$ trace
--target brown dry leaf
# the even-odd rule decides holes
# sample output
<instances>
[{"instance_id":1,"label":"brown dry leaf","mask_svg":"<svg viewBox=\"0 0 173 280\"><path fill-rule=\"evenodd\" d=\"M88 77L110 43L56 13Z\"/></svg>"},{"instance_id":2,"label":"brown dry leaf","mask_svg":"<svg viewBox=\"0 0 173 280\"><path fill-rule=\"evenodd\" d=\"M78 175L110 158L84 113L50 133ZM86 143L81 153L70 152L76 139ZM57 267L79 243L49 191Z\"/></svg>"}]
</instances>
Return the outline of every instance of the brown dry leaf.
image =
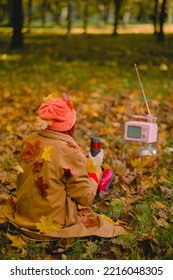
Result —
<instances>
[{"instance_id":1,"label":"brown dry leaf","mask_svg":"<svg viewBox=\"0 0 173 280\"><path fill-rule=\"evenodd\" d=\"M153 203L153 207L154 207L158 209L166 209L167 207L167 205L162 203L158 201L156 201Z\"/></svg>"},{"instance_id":2,"label":"brown dry leaf","mask_svg":"<svg viewBox=\"0 0 173 280\"><path fill-rule=\"evenodd\" d=\"M24 159L26 161L33 161L35 158L40 152L40 141L37 141L33 144L32 144L28 142L25 143L25 148L24 153L23 151L21 155L22 159Z\"/></svg>"},{"instance_id":3,"label":"brown dry leaf","mask_svg":"<svg viewBox=\"0 0 173 280\"><path fill-rule=\"evenodd\" d=\"M42 120L42 119L38 117L36 120L35 125L36 129L41 129L42 130L46 129L50 124L51 126L53 122L52 121Z\"/></svg>"},{"instance_id":4,"label":"brown dry leaf","mask_svg":"<svg viewBox=\"0 0 173 280\"><path fill-rule=\"evenodd\" d=\"M173 191L171 190L173 189L163 186L160 187L162 193L165 198L169 198Z\"/></svg>"},{"instance_id":5,"label":"brown dry leaf","mask_svg":"<svg viewBox=\"0 0 173 280\"><path fill-rule=\"evenodd\" d=\"M166 229L169 228L169 223L165 220L167 219L160 217L162 218L157 219L154 215L154 219L156 226L166 228Z\"/></svg>"}]
</instances>

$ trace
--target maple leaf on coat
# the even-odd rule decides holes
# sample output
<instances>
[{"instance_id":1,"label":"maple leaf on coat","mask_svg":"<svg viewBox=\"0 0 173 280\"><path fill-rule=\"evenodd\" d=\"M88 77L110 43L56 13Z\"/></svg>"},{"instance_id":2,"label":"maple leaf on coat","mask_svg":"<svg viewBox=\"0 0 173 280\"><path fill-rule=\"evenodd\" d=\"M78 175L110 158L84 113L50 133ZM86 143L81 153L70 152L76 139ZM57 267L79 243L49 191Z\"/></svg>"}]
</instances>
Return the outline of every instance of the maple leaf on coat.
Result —
<instances>
[{"instance_id":1,"label":"maple leaf on coat","mask_svg":"<svg viewBox=\"0 0 173 280\"><path fill-rule=\"evenodd\" d=\"M44 183L43 181L43 177L38 177L37 180L34 180L35 183L38 188L39 192L42 197L47 197L48 193L47 194L47 189L49 189L49 188L48 184Z\"/></svg>"},{"instance_id":2,"label":"maple leaf on coat","mask_svg":"<svg viewBox=\"0 0 173 280\"><path fill-rule=\"evenodd\" d=\"M37 225L36 226L38 230L42 233L46 233L45 234L58 230L60 230L62 228L60 224L53 222L52 218L51 217L47 217L43 216L40 218L40 222L35 224Z\"/></svg>"},{"instance_id":3,"label":"maple leaf on coat","mask_svg":"<svg viewBox=\"0 0 173 280\"><path fill-rule=\"evenodd\" d=\"M69 169L64 169L64 177L67 179L73 177L73 175L71 171L71 169L67 168Z\"/></svg>"},{"instance_id":4,"label":"maple leaf on coat","mask_svg":"<svg viewBox=\"0 0 173 280\"><path fill-rule=\"evenodd\" d=\"M24 171L22 167L18 164L16 167L17 175L22 174Z\"/></svg>"},{"instance_id":5,"label":"maple leaf on coat","mask_svg":"<svg viewBox=\"0 0 173 280\"><path fill-rule=\"evenodd\" d=\"M34 161L34 162L32 170L33 172L37 172L41 171L42 168L44 163L42 162Z\"/></svg>"},{"instance_id":6,"label":"maple leaf on coat","mask_svg":"<svg viewBox=\"0 0 173 280\"><path fill-rule=\"evenodd\" d=\"M85 213L81 210L79 213L79 214L81 221L86 228L93 227L97 225L98 225L98 223L97 216L94 214L89 214Z\"/></svg>"},{"instance_id":7,"label":"maple leaf on coat","mask_svg":"<svg viewBox=\"0 0 173 280\"><path fill-rule=\"evenodd\" d=\"M41 156L41 160L42 159L46 161L51 161L51 158L54 147L52 146L45 146L43 152Z\"/></svg>"},{"instance_id":8,"label":"maple leaf on coat","mask_svg":"<svg viewBox=\"0 0 173 280\"><path fill-rule=\"evenodd\" d=\"M21 155L22 159L24 159L26 161L33 161L38 154L39 154L41 149L40 146L40 141L37 141L33 144L32 144L28 142L25 143L25 148L24 153L23 151Z\"/></svg>"},{"instance_id":9,"label":"maple leaf on coat","mask_svg":"<svg viewBox=\"0 0 173 280\"><path fill-rule=\"evenodd\" d=\"M11 195L8 199L8 202L12 207L16 207L16 204L13 197Z\"/></svg>"}]
</instances>

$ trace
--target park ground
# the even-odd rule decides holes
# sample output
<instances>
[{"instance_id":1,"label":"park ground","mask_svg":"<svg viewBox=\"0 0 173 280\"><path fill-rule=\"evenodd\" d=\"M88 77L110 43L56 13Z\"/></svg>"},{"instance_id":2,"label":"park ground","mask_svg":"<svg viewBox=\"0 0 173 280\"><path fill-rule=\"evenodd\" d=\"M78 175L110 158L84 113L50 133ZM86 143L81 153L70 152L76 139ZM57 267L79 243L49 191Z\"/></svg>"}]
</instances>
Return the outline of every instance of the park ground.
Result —
<instances>
[{"instance_id":1,"label":"park ground","mask_svg":"<svg viewBox=\"0 0 173 280\"><path fill-rule=\"evenodd\" d=\"M151 25L144 33L141 26L135 26L135 33L127 32L119 30L119 35L115 37L111 36L109 32L102 34L97 32L84 35L77 31L68 39L63 33L59 34L48 30L39 29L24 33L24 49L15 51L10 49L11 30L0 28L0 60L1 136L0 156L1 160L0 173L0 193L5 192L11 194L15 193L18 158L23 138L35 130L37 122L37 111L45 96L53 93L59 95L63 91L67 91L71 96L78 115L75 136L85 154L88 150L91 135L96 134L102 138L102 145L105 154L104 161L104 168L111 167L115 173L115 179L111 191L100 197L96 197L92 207L97 212L106 215L116 223L124 226L129 229L129 235L108 239L95 237L66 239L60 239L56 242L48 242L28 241L14 228L5 224L0 224L0 259L173 259L173 158L172 138L173 128L173 118L172 114L173 106L173 38L172 31L166 33L164 42L158 43L151 31ZM153 98L159 105L158 124L159 128L158 141L154 146L157 150L156 156L150 156L140 157L138 151L141 146L141 143L128 143L123 138L124 122L130 120L133 114L141 114L143 99L133 64L137 63L140 74L147 98ZM157 108L151 104L153 115Z\"/></svg>"}]
</instances>

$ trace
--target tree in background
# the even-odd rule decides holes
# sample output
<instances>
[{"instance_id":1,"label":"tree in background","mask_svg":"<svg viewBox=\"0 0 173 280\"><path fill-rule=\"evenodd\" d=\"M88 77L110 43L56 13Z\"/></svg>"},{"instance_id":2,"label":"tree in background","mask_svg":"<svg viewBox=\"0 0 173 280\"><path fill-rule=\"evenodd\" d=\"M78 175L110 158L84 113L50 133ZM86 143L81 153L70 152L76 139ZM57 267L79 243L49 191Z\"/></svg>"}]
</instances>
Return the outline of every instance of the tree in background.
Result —
<instances>
[{"instance_id":1,"label":"tree in background","mask_svg":"<svg viewBox=\"0 0 173 280\"><path fill-rule=\"evenodd\" d=\"M29 33L30 29L32 18L32 0L28 0L27 6L28 8L28 31Z\"/></svg>"},{"instance_id":2,"label":"tree in background","mask_svg":"<svg viewBox=\"0 0 173 280\"><path fill-rule=\"evenodd\" d=\"M162 0L161 8L160 17L160 29L158 33L158 41L160 42L164 41L164 37L165 37L164 35L163 28L165 17L166 4L167 0Z\"/></svg>"},{"instance_id":3,"label":"tree in background","mask_svg":"<svg viewBox=\"0 0 173 280\"><path fill-rule=\"evenodd\" d=\"M113 35L117 35L117 29L119 21L120 9L123 2L123 0L114 0L115 11L114 16L114 28Z\"/></svg>"},{"instance_id":4,"label":"tree in background","mask_svg":"<svg viewBox=\"0 0 173 280\"><path fill-rule=\"evenodd\" d=\"M0 0L0 6L2 10L0 13L2 16L1 24L6 24L9 18L8 14L12 8L12 15L10 19L13 30L13 36L11 44L13 48L20 48L23 44L22 28L23 26L23 11L22 7L23 5L26 20L25 25L29 30L32 24L40 25L40 21L42 27L57 25L66 26L67 30L67 35L68 37L71 33L72 26L79 25L81 24L86 34L87 28L89 24L97 24L97 28L107 23L113 25L113 35L118 35L117 31L120 21L127 27L128 24L140 22L142 24L153 20L154 28L154 32L157 36L158 41L164 41L164 32L163 30L166 12L166 3L170 3L172 0L156 0L152 1L146 0L141 1L139 0ZM8 7L10 2L10 8Z\"/></svg>"},{"instance_id":5,"label":"tree in background","mask_svg":"<svg viewBox=\"0 0 173 280\"><path fill-rule=\"evenodd\" d=\"M84 24L83 22L84 35L85 34L87 33L86 29L87 31L88 22L89 8L89 0L86 0L84 6L83 20Z\"/></svg>"},{"instance_id":6,"label":"tree in background","mask_svg":"<svg viewBox=\"0 0 173 280\"><path fill-rule=\"evenodd\" d=\"M154 30L154 34L157 34L157 29L158 15L158 8L159 0L155 0L154 3L155 1L154 8L154 14L153 18Z\"/></svg>"},{"instance_id":7,"label":"tree in background","mask_svg":"<svg viewBox=\"0 0 173 280\"><path fill-rule=\"evenodd\" d=\"M22 0L12 0L12 10L11 21L13 29L13 32L11 44L11 48L15 49L19 49L23 47L23 36L22 32L24 16L23 18L23 5Z\"/></svg>"},{"instance_id":8,"label":"tree in background","mask_svg":"<svg viewBox=\"0 0 173 280\"><path fill-rule=\"evenodd\" d=\"M166 8L167 0L162 0L161 2L160 11L160 15L159 12L159 0L155 0L154 11L154 22L153 20L154 26L154 33L157 37L158 41L160 42L164 41L164 36L165 38L163 28L165 20L166 12Z\"/></svg>"}]
</instances>

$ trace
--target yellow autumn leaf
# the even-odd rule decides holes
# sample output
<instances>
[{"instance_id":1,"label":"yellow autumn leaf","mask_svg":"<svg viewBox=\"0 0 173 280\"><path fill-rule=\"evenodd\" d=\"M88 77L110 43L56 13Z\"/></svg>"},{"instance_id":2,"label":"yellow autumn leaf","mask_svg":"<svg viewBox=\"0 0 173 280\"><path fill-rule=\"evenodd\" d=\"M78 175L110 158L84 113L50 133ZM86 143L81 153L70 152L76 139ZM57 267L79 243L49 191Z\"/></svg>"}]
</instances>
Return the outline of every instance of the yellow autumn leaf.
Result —
<instances>
[{"instance_id":1,"label":"yellow autumn leaf","mask_svg":"<svg viewBox=\"0 0 173 280\"><path fill-rule=\"evenodd\" d=\"M44 97L44 102L46 102L53 98L54 98L53 94L49 94L49 95Z\"/></svg>"},{"instance_id":2,"label":"yellow autumn leaf","mask_svg":"<svg viewBox=\"0 0 173 280\"><path fill-rule=\"evenodd\" d=\"M146 157L139 158L141 157L137 158L133 160L130 161L131 165L135 170L136 168L136 171L141 172L147 171L146 170L147 165L148 167L148 158Z\"/></svg>"},{"instance_id":3,"label":"yellow autumn leaf","mask_svg":"<svg viewBox=\"0 0 173 280\"><path fill-rule=\"evenodd\" d=\"M45 146L42 154L41 159L44 159L46 161L51 161L51 158L54 147L52 146Z\"/></svg>"},{"instance_id":4,"label":"yellow autumn leaf","mask_svg":"<svg viewBox=\"0 0 173 280\"><path fill-rule=\"evenodd\" d=\"M155 201L155 205L157 208L158 209L165 209L167 206L164 204L158 201Z\"/></svg>"},{"instance_id":5,"label":"yellow autumn leaf","mask_svg":"<svg viewBox=\"0 0 173 280\"><path fill-rule=\"evenodd\" d=\"M111 169L111 166L105 162L102 164L102 168L105 170L106 169Z\"/></svg>"},{"instance_id":6,"label":"yellow autumn leaf","mask_svg":"<svg viewBox=\"0 0 173 280\"><path fill-rule=\"evenodd\" d=\"M87 168L88 172L96 173L98 166L98 165L94 163L91 157L90 156L87 160Z\"/></svg>"},{"instance_id":7,"label":"yellow autumn leaf","mask_svg":"<svg viewBox=\"0 0 173 280\"><path fill-rule=\"evenodd\" d=\"M118 105L120 106L116 106L116 111L123 114L125 112L126 108L126 106L122 105Z\"/></svg>"},{"instance_id":8,"label":"yellow autumn leaf","mask_svg":"<svg viewBox=\"0 0 173 280\"><path fill-rule=\"evenodd\" d=\"M18 166L17 164L16 169L18 175L23 173L24 172L23 168L19 165Z\"/></svg>"},{"instance_id":9,"label":"yellow autumn leaf","mask_svg":"<svg viewBox=\"0 0 173 280\"><path fill-rule=\"evenodd\" d=\"M13 221L14 217L14 211L15 211L13 206L12 206L8 204L9 205L3 204L5 205L0 205L0 211L1 215L4 215L4 217L11 221Z\"/></svg>"},{"instance_id":10,"label":"yellow autumn leaf","mask_svg":"<svg viewBox=\"0 0 173 280\"><path fill-rule=\"evenodd\" d=\"M61 225L57 224L59 223L54 223L51 217L47 217L43 216L40 219L40 223L36 223L36 226L38 230L42 233L46 233L45 234L58 230L60 230L62 228Z\"/></svg>"},{"instance_id":11,"label":"yellow autumn leaf","mask_svg":"<svg viewBox=\"0 0 173 280\"><path fill-rule=\"evenodd\" d=\"M53 92L47 96L44 96L44 102L46 102L53 98L57 97L59 95L55 92Z\"/></svg>"},{"instance_id":12,"label":"yellow autumn leaf","mask_svg":"<svg viewBox=\"0 0 173 280\"><path fill-rule=\"evenodd\" d=\"M118 219L115 223L113 220L107 216L103 214L99 215L105 220L111 224L115 225L119 225L119 221Z\"/></svg>"},{"instance_id":13,"label":"yellow autumn leaf","mask_svg":"<svg viewBox=\"0 0 173 280\"><path fill-rule=\"evenodd\" d=\"M27 245L27 243L19 236L8 234L6 234L6 235L12 242L11 246L15 247L19 249L20 249Z\"/></svg>"},{"instance_id":14,"label":"yellow autumn leaf","mask_svg":"<svg viewBox=\"0 0 173 280\"><path fill-rule=\"evenodd\" d=\"M7 125L6 128L7 132L10 132L8 133L13 134L14 130L13 131L13 126L9 125Z\"/></svg>"},{"instance_id":15,"label":"yellow autumn leaf","mask_svg":"<svg viewBox=\"0 0 173 280\"><path fill-rule=\"evenodd\" d=\"M8 221L5 216L1 213L0 214L0 224L2 224L6 222L8 222Z\"/></svg>"}]
</instances>

